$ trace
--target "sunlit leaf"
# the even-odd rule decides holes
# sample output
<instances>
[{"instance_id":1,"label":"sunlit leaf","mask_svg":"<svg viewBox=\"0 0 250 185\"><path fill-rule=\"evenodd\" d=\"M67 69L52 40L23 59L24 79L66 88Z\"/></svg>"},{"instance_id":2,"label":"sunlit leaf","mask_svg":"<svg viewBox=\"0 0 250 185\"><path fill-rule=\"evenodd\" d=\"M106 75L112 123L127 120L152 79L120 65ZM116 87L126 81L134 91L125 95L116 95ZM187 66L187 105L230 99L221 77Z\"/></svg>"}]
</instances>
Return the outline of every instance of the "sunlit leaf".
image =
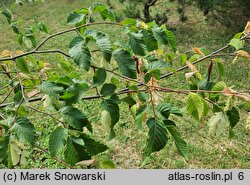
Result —
<instances>
[{"instance_id":1,"label":"sunlit leaf","mask_svg":"<svg viewBox=\"0 0 250 185\"><path fill-rule=\"evenodd\" d=\"M208 122L209 130L210 133L214 135L218 135L222 134L229 125L229 121L227 115L223 112L218 112L213 116L212 116Z\"/></svg>"},{"instance_id":2,"label":"sunlit leaf","mask_svg":"<svg viewBox=\"0 0 250 185\"><path fill-rule=\"evenodd\" d=\"M103 169L114 169L115 167L115 165L113 161L111 160L106 160L108 159L104 160L101 160L100 163L100 168Z\"/></svg>"},{"instance_id":3,"label":"sunlit leaf","mask_svg":"<svg viewBox=\"0 0 250 185\"><path fill-rule=\"evenodd\" d=\"M243 48L244 44L244 41L243 41L239 39L232 39L229 44L229 45L233 46L236 50L238 50L242 48Z\"/></svg>"},{"instance_id":4,"label":"sunlit leaf","mask_svg":"<svg viewBox=\"0 0 250 185\"><path fill-rule=\"evenodd\" d=\"M186 107L187 112L193 116L196 120L201 120L201 119L204 114L206 106L206 103L201 96L195 93L189 93L188 98L187 96Z\"/></svg>"}]
</instances>

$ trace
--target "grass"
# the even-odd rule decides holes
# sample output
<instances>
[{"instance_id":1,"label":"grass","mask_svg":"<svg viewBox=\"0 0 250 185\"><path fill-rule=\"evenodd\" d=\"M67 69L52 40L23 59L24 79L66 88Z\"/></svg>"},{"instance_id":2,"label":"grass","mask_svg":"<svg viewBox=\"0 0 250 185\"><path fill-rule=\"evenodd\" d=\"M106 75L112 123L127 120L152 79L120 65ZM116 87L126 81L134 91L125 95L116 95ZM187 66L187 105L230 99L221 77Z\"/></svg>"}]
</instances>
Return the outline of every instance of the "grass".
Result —
<instances>
[{"instance_id":1,"label":"grass","mask_svg":"<svg viewBox=\"0 0 250 185\"><path fill-rule=\"evenodd\" d=\"M163 150L150 156L145 156L144 151L147 137L146 133L147 129L144 124L143 131L138 131L131 115L126 105L122 105L121 119L115 128L117 134L116 138L110 141L107 140L108 132L101 123L100 119L101 111L98 106L99 100L84 101L80 106L84 111L94 127L94 131L93 136L108 145L110 149L108 151L93 157L97 161L92 164L91 168L99 168L101 160L112 159L117 168L210 168L250 168L250 141L249 137L250 131L246 129L245 124L247 115L247 111L250 111L249 106L242 104L241 118L240 122L235 129L235 137L229 140L226 134L221 137L213 137L208 135L207 118L202 121L202 123L198 123L191 118L187 116L183 118L171 117L177 124L183 136L188 143L189 156L186 161L178 154L177 149L171 140ZM179 23L175 31L179 48L183 52L189 50L193 47L204 47L211 52L227 44L234 34L218 24L211 25L204 21L204 17L199 13L193 14L190 9L189 16L189 20L184 24ZM66 19L69 13L78 8L89 6L93 1L67 0L54 0L35 5L27 4L16 7L14 15L17 18L23 20L24 27L37 21L42 21L48 26L50 34L70 27L66 23ZM231 63L232 59L225 58L226 68L226 74L223 80L229 83L234 84L236 88L243 89L249 89L249 80L247 76L249 71L249 64L242 62L234 65ZM48 133L56 126L53 120L42 115L33 114L30 118L38 130L39 144L45 148L48 146ZM66 168L63 164L59 163L43 152L35 148L26 168ZM2 15L0 16L0 52L4 49L15 50L24 48L16 43L16 35L12 32ZM73 35L68 34L59 37L50 41L44 48L59 48L67 52L68 44ZM179 107L185 106L185 99L183 95L167 94L163 98ZM98 27L99 30L110 33L113 40L120 38L119 30L106 26ZM182 78L183 84L176 84L176 89L181 86L185 87L185 79L183 74L179 74L176 78L167 79L166 84L172 84L178 78ZM44 57L36 58L47 60L55 66L57 61L54 56ZM115 1L112 1L117 9L120 10L119 4ZM40 34L37 39L45 38L47 34ZM0 77L2 85L5 82ZM37 104L33 105L38 107L42 105ZM204 65L199 66L204 68ZM104 0L99 2L105 2Z\"/></svg>"}]
</instances>

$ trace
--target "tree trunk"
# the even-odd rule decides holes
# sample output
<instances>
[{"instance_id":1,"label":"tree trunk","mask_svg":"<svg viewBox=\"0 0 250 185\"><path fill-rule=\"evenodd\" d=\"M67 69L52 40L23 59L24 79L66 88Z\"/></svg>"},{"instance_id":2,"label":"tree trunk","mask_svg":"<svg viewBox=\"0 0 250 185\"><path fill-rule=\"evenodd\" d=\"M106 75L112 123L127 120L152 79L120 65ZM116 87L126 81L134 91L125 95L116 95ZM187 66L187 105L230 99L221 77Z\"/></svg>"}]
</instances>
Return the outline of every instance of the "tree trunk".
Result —
<instances>
[{"instance_id":1,"label":"tree trunk","mask_svg":"<svg viewBox=\"0 0 250 185\"><path fill-rule=\"evenodd\" d=\"M151 19L149 8L154 5L157 1L158 0L147 0L144 5L144 17L146 22L150 21Z\"/></svg>"}]
</instances>

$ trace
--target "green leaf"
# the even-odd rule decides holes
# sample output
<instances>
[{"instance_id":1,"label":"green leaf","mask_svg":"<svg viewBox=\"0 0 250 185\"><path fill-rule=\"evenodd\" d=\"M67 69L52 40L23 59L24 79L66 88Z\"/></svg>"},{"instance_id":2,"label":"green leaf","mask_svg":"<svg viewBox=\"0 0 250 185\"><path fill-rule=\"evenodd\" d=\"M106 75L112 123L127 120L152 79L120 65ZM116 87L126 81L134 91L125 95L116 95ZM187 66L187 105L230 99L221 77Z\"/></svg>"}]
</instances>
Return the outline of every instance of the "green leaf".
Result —
<instances>
[{"instance_id":1,"label":"green leaf","mask_svg":"<svg viewBox=\"0 0 250 185\"><path fill-rule=\"evenodd\" d=\"M77 65L83 68L87 71L89 70L91 61L91 56L90 52L88 48L81 38L77 37L71 41L70 46L69 54Z\"/></svg>"},{"instance_id":2,"label":"green leaf","mask_svg":"<svg viewBox=\"0 0 250 185\"><path fill-rule=\"evenodd\" d=\"M70 137L67 139L66 150L64 152L64 160L71 165L75 165L76 163L80 161L85 160L91 159L91 155L87 152L85 147L84 146L84 141L82 139L74 137Z\"/></svg>"},{"instance_id":3,"label":"green leaf","mask_svg":"<svg viewBox=\"0 0 250 185\"><path fill-rule=\"evenodd\" d=\"M29 68L27 63L25 59L23 58L17 58L16 60L17 66L20 71L25 73L29 73Z\"/></svg>"},{"instance_id":4,"label":"green leaf","mask_svg":"<svg viewBox=\"0 0 250 185\"><path fill-rule=\"evenodd\" d=\"M86 15L82 14L76 12L73 12L72 14L71 12L67 19L67 24L72 25L79 23L86 17L84 16Z\"/></svg>"},{"instance_id":5,"label":"green leaf","mask_svg":"<svg viewBox=\"0 0 250 185\"><path fill-rule=\"evenodd\" d=\"M144 104L140 105L140 106L136 111L136 116L140 115L142 113L146 110L147 106L146 104Z\"/></svg>"},{"instance_id":6,"label":"green leaf","mask_svg":"<svg viewBox=\"0 0 250 185\"><path fill-rule=\"evenodd\" d=\"M63 119L73 128L77 130L82 131L85 126L89 124L89 122L87 118L79 109L69 106L66 106L61 109L61 114L63 115Z\"/></svg>"},{"instance_id":7,"label":"green leaf","mask_svg":"<svg viewBox=\"0 0 250 185\"><path fill-rule=\"evenodd\" d=\"M10 140L9 136L3 136L5 137L1 137L0 140L0 164L5 164L3 165L8 166L9 160L9 149L8 151L9 145L9 138Z\"/></svg>"},{"instance_id":8,"label":"green leaf","mask_svg":"<svg viewBox=\"0 0 250 185\"><path fill-rule=\"evenodd\" d=\"M103 100L101 103L101 107L105 110L109 112L111 117L110 134L110 139L111 139L116 136L115 135L113 128L118 121L119 121L120 113L118 104L113 100L109 99L110 100Z\"/></svg>"},{"instance_id":9,"label":"green leaf","mask_svg":"<svg viewBox=\"0 0 250 185\"><path fill-rule=\"evenodd\" d=\"M15 94L13 99L14 103L18 105L19 103L20 105L20 101L21 102L23 98L22 91L21 90L16 93Z\"/></svg>"},{"instance_id":10,"label":"green leaf","mask_svg":"<svg viewBox=\"0 0 250 185\"><path fill-rule=\"evenodd\" d=\"M79 84L81 83L76 83L67 88L63 95L60 98L64 100L69 104L73 104L79 102L81 100L83 93L87 91L89 88L87 84L83 83Z\"/></svg>"},{"instance_id":11,"label":"green leaf","mask_svg":"<svg viewBox=\"0 0 250 185\"><path fill-rule=\"evenodd\" d=\"M225 128L229 126L230 123L229 122L227 115L223 112L216 112L218 113L214 113L216 114L212 116L208 122L209 130L210 133L214 135L218 135L222 134L225 130Z\"/></svg>"},{"instance_id":12,"label":"green leaf","mask_svg":"<svg viewBox=\"0 0 250 185\"><path fill-rule=\"evenodd\" d=\"M168 140L168 136L167 131L163 122L151 117L147 121L147 123L146 123L149 129L149 133L148 134L149 138L147 140L147 150L150 155L152 153L158 151L164 148Z\"/></svg>"},{"instance_id":13,"label":"green leaf","mask_svg":"<svg viewBox=\"0 0 250 185\"><path fill-rule=\"evenodd\" d=\"M240 39L241 37L244 33L242 32L238 32L240 33L236 33L233 38L236 39Z\"/></svg>"},{"instance_id":14,"label":"green leaf","mask_svg":"<svg viewBox=\"0 0 250 185\"><path fill-rule=\"evenodd\" d=\"M213 86L212 91L223 91L226 86L225 82L222 81L217 83Z\"/></svg>"},{"instance_id":15,"label":"green leaf","mask_svg":"<svg viewBox=\"0 0 250 185\"><path fill-rule=\"evenodd\" d=\"M11 27L13 31L17 34L19 34L20 33L18 27L19 26L15 23L11 23Z\"/></svg>"},{"instance_id":16,"label":"green leaf","mask_svg":"<svg viewBox=\"0 0 250 185\"><path fill-rule=\"evenodd\" d=\"M64 153L64 158L66 162L72 165L74 165L78 162L81 161L78 153L74 145L73 144L72 140L69 137L67 140L66 149Z\"/></svg>"},{"instance_id":17,"label":"green leaf","mask_svg":"<svg viewBox=\"0 0 250 185\"><path fill-rule=\"evenodd\" d=\"M103 169L114 169L115 167L115 165L113 161L111 160L106 160L108 159L104 160L101 160L100 163L100 168Z\"/></svg>"},{"instance_id":18,"label":"green leaf","mask_svg":"<svg viewBox=\"0 0 250 185\"><path fill-rule=\"evenodd\" d=\"M48 33L48 29L46 25L44 23L40 22L37 24L37 25L40 31L46 33Z\"/></svg>"},{"instance_id":19,"label":"green leaf","mask_svg":"<svg viewBox=\"0 0 250 185\"><path fill-rule=\"evenodd\" d=\"M104 59L108 62L110 62L112 54L111 47L111 45L110 40L108 36L101 32L97 32L96 30L86 30L84 34L84 36L89 37L90 37L96 41L96 43L100 49L103 54Z\"/></svg>"},{"instance_id":20,"label":"green leaf","mask_svg":"<svg viewBox=\"0 0 250 185\"><path fill-rule=\"evenodd\" d=\"M234 39L236 38L232 39L231 40L229 44L229 45L233 46L236 50L240 50L239 49L243 48L244 44L244 41L239 39Z\"/></svg>"},{"instance_id":21,"label":"green leaf","mask_svg":"<svg viewBox=\"0 0 250 185\"><path fill-rule=\"evenodd\" d=\"M159 104L157 107L158 110L161 114L163 116L167 119L169 118L170 112L172 108L172 104L168 103L161 103L163 104Z\"/></svg>"},{"instance_id":22,"label":"green leaf","mask_svg":"<svg viewBox=\"0 0 250 185\"><path fill-rule=\"evenodd\" d=\"M11 130L15 132L16 136L19 141L26 142L30 143L32 146L35 142L35 130L34 126L30 121L28 118L24 117L18 117L14 125L12 126Z\"/></svg>"},{"instance_id":23,"label":"green leaf","mask_svg":"<svg viewBox=\"0 0 250 185\"><path fill-rule=\"evenodd\" d=\"M164 120L164 124L165 124L167 129L172 136L173 138L179 153L179 154L185 158L187 157L187 153L188 153L187 149L187 145L186 141L182 138L180 132L179 133L178 129L173 121L169 120Z\"/></svg>"},{"instance_id":24,"label":"green leaf","mask_svg":"<svg viewBox=\"0 0 250 185\"><path fill-rule=\"evenodd\" d=\"M24 34L20 33L18 35L18 40L17 40L20 45L22 45L24 36L22 35Z\"/></svg>"},{"instance_id":25,"label":"green leaf","mask_svg":"<svg viewBox=\"0 0 250 185\"><path fill-rule=\"evenodd\" d=\"M28 49L31 49L33 47L32 40L28 37L24 37L22 38L25 45Z\"/></svg>"},{"instance_id":26,"label":"green leaf","mask_svg":"<svg viewBox=\"0 0 250 185\"><path fill-rule=\"evenodd\" d=\"M49 140L49 150L52 157L57 155L63 148L65 146L68 133L68 130L60 126L56 128L51 134Z\"/></svg>"},{"instance_id":27,"label":"green leaf","mask_svg":"<svg viewBox=\"0 0 250 185\"><path fill-rule=\"evenodd\" d=\"M31 35L29 36L23 37L25 38L24 42L27 48L30 49L33 47L33 48L36 47L37 43L35 37Z\"/></svg>"},{"instance_id":28,"label":"green leaf","mask_svg":"<svg viewBox=\"0 0 250 185\"><path fill-rule=\"evenodd\" d=\"M144 52L145 47L146 47L144 43L143 36L141 33L137 33L131 32L130 35L129 44L131 48L131 49L134 53L134 54L142 56L146 55L145 54L145 50Z\"/></svg>"},{"instance_id":29,"label":"green leaf","mask_svg":"<svg viewBox=\"0 0 250 185\"><path fill-rule=\"evenodd\" d=\"M146 45L147 52L148 51L150 52L155 50L158 48L158 44L157 41L151 32L149 32L144 30L142 31L144 42Z\"/></svg>"},{"instance_id":30,"label":"green leaf","mask_svg":"<svg viewBox=\"0 0 250 185\"><path fill-rule=\"evenodd\" d=\"M135 19L129 18L124 19L121 23L124 27L124 25L136 26L136 22L137 23Z\"/></svg>"},{"instance_id":31,"label":"green leaf","mask_svg":"<svg viewBox=\"0 0 250 185\"><path fill-rule=\"evenodd\" d=\"M107 73L106 75L106 70L102 68L99 68L95 73L93 77L93 84L96 85L100 85L104 83L106 79Z\"/></svg>"},{"instance_id":32,"label":"green leaf","mask_svg":"<svg viewBox=\"0 0 250 185\"><path fill-rule=\"evenodd\" d=\"M108 62L110 62L112 54L111 45L109 37L104 34L100 32L97 33L96 42L100 49L103 54L104 59Z\"/></svg>"},{"instance_id":33,"label":"green leaf","mask_svg":"<svg viewBox=\"0 0 250 185\"><path fill-rule=\"evenodd\" d=\"M92 155L96 155L103 152L107 150L108 148L107 146L93 139L89 136L83 133L82 132L79 138L83 139L84 143L84 146L89 154Z\"/></svg>"},{"instance_id":34,"label":"green leaf","mask_svg":"<svg viewBox=\"0 0 250 185\"><path fill-rule=\"evenodd\" d=\"M189 93L188 97L187 98L186 105L186 109L189 114L193 116L196 120L200 120L201 118L204 114L205 110L205 106L206 106L204 101L202 97L199 95L195 93Z\"/></svg>"},{"instance_id":35,"label":"green leaf","mask_svg":"<svg viewBox=\"0 0 250 185\"><path fill-rule=\"evenodd\" d=\"M116 86L114 84L108 83L106 83L102 86L101 91L100 93L104 96L109 96L114 94L116 89Z\"/></svg>"},{"instance_id":36,"label":"green leaf","mask_svg":"<svg viewBox=\"0 0 250 185\"><path fill-rule=\"evenodd\" d=\"M25 105L21 105L18 110L18 114L19 116L23 116L23 117L28 115L30 111L28 107Z\"/></svg>"},{"instance_id":37,"label":"green leaf","mask_svg":"<svg viewBox=\"0 0 250 185\"><path fill-rule=\"evenodd\" d=\"M149 100L149 94L145 92L139 92L137 95L140 101L145 102Z\"/></svg>"},{"instance_id":38,"label":"green leaf","mask_svg":"<svg viewBox=\"0 0 250 185\"><path fill-rule=\"evenodd\" d=\"M131 107L136 104L136 102L131 96L127 96L121 99L121 100L126 103Z\"/></svg>"},{"instance_id":39,"label":"green leaf","mask_svg":"<svg viewBox=\"0 0 250 185\"><path fill-rule=\"evenodd\" d=\"M186 63L187 59L187 55L185 54L181 54L180 56L179 63L182 65Z\"/></svg>"},{"instance_id":40,"label":"green leaf","mask_svg":"<svg viewBox=\"0 0 250 185\"><path fill-rule=\"evenodd\" d=\"M166 30L166 34L167 36L168 42L170 45L173 51L176 52L177 49L176 40L174 33L168 30Z\"/></svg>"},{"instance_id":41,"label":"green leaf","mask_svg":"<svg viewBox=\"0 0 250 185\"><path fill-rule=\"evenodd\" d=\"M179 109L177 107L173 107L171 103L164 102L160 104L157 107L157 109L165 119L169 119L168 118L170 114L174 114L179 116L183 116L183 112Z\"/></svg>"},{"instance_id":42,"label":"green leaf","mask_svg":"<svg viewBox=\"0 0 250 185\"><path fill-rule=\"evenodd\" d=\"M109 112L105 110L103 110L101 114L101 122L104 127L106 130L110 130L111 121L111 117Z\"/></svg>"},{"instance_id":43,"label":"green leaf","mask_svg":"<svg viewBox=\"0 0 250 185\"><path fill-rule=\"evenodd\" d=\"M1 15L2 13L6 18L9 24L11 24L12 20L13 22L13 17L11 12L7 9L5 9L1 11Z\"/></svg>"},{"instance_id":44,"label":"green leaf","mask_svg":"<svg viewBox=\"0 0 250 185\"><path fill-rule=\"evenodd\" d=\"M159 27L156 27L152 29L152 31L156 40L160 43L165 44L165 45L168 44L168 40L166 32L163 28Z\"/></svg>"},{"instance_id":45,"label":"green leaf","mask_svg":"<svg viewBox=\"0 0 250 185\"><path fill-rule=\"evenodd\" d=\"M151 78L152 77L157 78L155 79L160 80L161 74L160 69L153 69L149 71L150 72L146 74L144 78L146 84L147 83L148 83Z\"/></svg>"},{"instance_id":46,"label":"green leaf","mask_svg":"<svg viewBox=\"0 0 250 185\"><path fill-rule=\"evenodd\" d=\"M123 75L131 78L136 79L137 77L135 62L132 58L129 52L126 51L122 49L118 49L113 52L113 56L116 61L118 64L119 69L122 74Z\"/></svg>"},{"instance_id":47,"label":"green leaf","mask_svg":"<svg viewBox=\"0 0 250 185\"><path fill-rule=\"evenodd\" d=\"M59 95L64 92L64 91L63 87L58 86L55 84L51 82L44 82L43 84L39 86L39 88L41 91L42 92L49 95L50 97L55 98L59 98Z\"/></svg>"},{"instance_id":48,"label":"green leaf","mask_svg":"<svg viewBox=\"0 0 250 185\"><path fill-rule=\"evenodd\" d=\"M96 3L94 3L93 6L93 11L95 12L99 12L101 16L104 20L109 19L112 21L116 21L114 20L116 19L114 14L113 13L113 12L108 9L107 8L106 6L98 2Z\"/></svg>"},{"instance_id":49,"label":"green leaf","mask_svg":"<svg viewBox=\"0 0 250 185\"><path fill-rule=\"evenodd\" d=\"M218 59L214 60L216 61L216 68L218 73L220 77L223 77L225 75L224 62L223 64L222 60Z\"/></svg>"},{"instance_id":50,"label":"green leaf","mask_svg":"<svg viewBox=\"0 0 250 185\"><path fill-rule=\"evenodd\" d=\"M228 117L228 118L231 128L234 128L237 123L239 122L240 118L240 116L238 111L234 106L233 108L227 111L226 113Z\"/></svg>"},{"instance_id":51,"label":"green leaf","mask_svg":"<svg viewBox=\"0 0 250 185\"><path fill-rule=\"evenodd\" d=\"M225 82L222 81L217 83L213 86L212 91L223 91L226 86ZM213 100L218 100L219 98L219 94L211 94L210 93L209 98Z\"/></svg>"},{"instance_id":52,"label":"green leaf","mask_svg":"<svg viewBox=\"0 0 250 185\"><path fill-rule=\"evenodd\" d=\"M155 69L159 69L170 68L171 67L169 63L162 61L154 61L156 62L152 62L148 65L148 69L150 70Z\"/></svg>"}]
</instances>

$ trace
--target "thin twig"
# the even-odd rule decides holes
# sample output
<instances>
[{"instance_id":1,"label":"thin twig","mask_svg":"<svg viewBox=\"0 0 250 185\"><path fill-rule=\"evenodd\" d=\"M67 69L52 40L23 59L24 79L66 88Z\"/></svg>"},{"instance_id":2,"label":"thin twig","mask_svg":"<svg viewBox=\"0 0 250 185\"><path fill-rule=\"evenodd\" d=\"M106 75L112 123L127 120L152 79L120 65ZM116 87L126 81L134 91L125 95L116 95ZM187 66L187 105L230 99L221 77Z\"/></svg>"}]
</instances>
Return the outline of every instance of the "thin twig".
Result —
<instances>
[{"instance_id":1,"label":"thin twig","mask_svg":"<svg viewBox=\"0 0 250 185\"><path fill-rule=\"evenodd\" d=\"M22 97L23 100L27 101L25 96L24 87L22 83L22 81L19 70L17 66L17 64L15 60L13 60L14 65L16 73L17 73L17 75L19 83L21 89Z\"/></svg>"},{"instance_id":2,"label":"thin twig","mask_svg":"<svg viewBox=\"0 0 250 185\"><path fill-rule=\"evenodd\" d=\"M29 105L27 105L27 107L34 111L39 112L39 113L47 115L52 118L58 122L62 123L65 127L65 123L62 121L58 119L51 114L45 112L32 107Z\"/></svg>"},{"instance_id":3,"label":"thin twig","mask_svg":"<svg viewBox=\"0 0 250 185\"><path fill-rule=\"evenodd\" d=\"M0 88L0 91L5 89L9 87L9 83L8 85L6 85Z\"/></svg>"},{"instance_id":4,"label":"thin twig","mask_svg":"<svg viewBox=\"0 0 250 185\"><path fill-rule=\"evenodd\" d=\"M21 57L33 54L46 53L56 53L54 52L60 53L64 55L69 57L70 56L60 50L52 50L42 51L38 51L46 42L52 38L66 33L73 32L80 28L89 26L98 25L116 25L121 26L121 24L116 22L95 22L93 23L88 23L77 27L64 30L50 35L40 42L34 50L18 55L7 58L4 58L0 59L0 63L2 61L14 60Z\"/></svg>"},{"instance_id":5,"label":"thin twig","mask_svg":"<svg viewBox=\"0 0 250 185\"><path fill-rule=\"evenodd\" d=\"M53 159L60 163L64 163L63 164L71 169L73 169L75 168L62 159L55 156L51 158L53 158ZM45 149L38 145L34 145L35 147L47 154L51 156L49 152Z\"/></svg>"},{"instance_id":6,"label":"thin twig","mask_svg":"<svg viewBox=\"0 0 250 185\"><path fill-rule=\"evenodd\" d=\"M102 24L106 25L110 24L111 25L117 25L121 26L121 24L116 22L96 22L92 23L87 23L83 25L77 26L79 27L72 28L58 32L51 35L50 35L38 44L36 48L35 47L35 51L36 51L41 47L43 46L46 41L47 43L47 39L48 40L59 35L61 35L69 32L73 32L80 28L89 26L98 25L102 25Z\"/></svg>"},{"instance_id":7,"label":"thin twig","mask_svg":"<svg viewBox=\"0 0 250 185\"><path fill-rule=\"evenodd\" d=\"M1 66L5 73L8 77L10 80L14 80L13 79L10 74L2 64Z\"/></svg>"},{"instance_id":8,"label":"thin twig","mask_svg":"<svg viewBox=\"0 0 250 185\"><path fill-rule=\"evenodd\" d=\"M146 85L145 84L135 79L131 78L128 77L117 73L112 70L107 69L103 69L106 71L113 74L126 80L135 82L140 83L142 83L142 85Z\"/></svg>"},{"instance_id":9,"label":"thin twig","mask_svg":"<svg viewBox=\"0 0 250 185\"><path fill-rule=\"evenodd\" d=\"M196 93L205 93L220 94L227 94L223 91L219 91L207 90L185 90L175 89L167 88L159 86L148 86L150 87L158 89L159 91L168 92L173 92L183 94L187 94L191 92ZM242 90L238 92L232 92L232 94L237 95L235 94L250 93L250 90Z\"/></svg>"},{"instance_id":10,"label":"thin twig","mask_svg":"<svg viewBox=\"0 0 250 185\"><path fill-rule=\"evenodd\" d=\"M1 61L14 60L18 58L19 58L33 54L41 54L48 53L46 54L55 53L59 53L64 55L68 57L70 57L69 55L64 52L60 50L49 50L39 51L31 50L33 51L28 52L18 55L8 58L6 58L0 59L0 63Z\"/></svg>"},{"instance_id":11,"label":"thin twig","mask_svg":"<svg viewBox=\"0 0 250 185\"><path fill-rule=\"evenodd\" d=\"M15 60L13 60L15 71L16 71L19 83L21 89L22 97L19 103L17 109L16 107L15 113L16 113L14 118L11 124L10 123L11 127L16 121L18 116L18 111L22 104L24 100L27 101L25 97L24 88L22 82L21 76L20 75L19 70L17 66L17 64Z\"/></svg>"},{"instance_id":12,"label":"thin twig","mask_svg":"<svg viewBox=\"0 0 250 185\"><path fill-rule=\"evenodd\" d=\"M0 118L4 120L7 119L1 114L0 113Z\"/></svg>"},{"instance_id":13,"label":"thin twig","mask_svg":"<svg viewBox=\"0 0 250 185\"><path fill-rule=\"evenodd\" d=\"M8 98L9 97L16 86L15 86L13 87L12 87L10 91L9 91L7 95L0 103L0 105L4 103Z\"/></svg>"},{"instance_id":14,"label":"thin twig","mask_svg":"<svg viewBox=\"0 0 250 185\"><path fill-rule=\"evenodd\" d=\"M143 91L147 91L145 90L139 90L137 91L133 90L129 90L129 89L125 91L117 91L117 93L115 94L119 95L126 94L137 93L138 91L142 92ZM101 95L95 95L83 97L81 100L87 100L98 99L104 97L104 96L100 94ZM41 101L42 99L42 97L35 97L37 98L32 98L27 101L29 102L34 102ZM0 109L10 105L14 104L14 102L10 102L8 103L2 104L0 105Z\"/></svg>"},{"instance_id":15,"label":"thin twig","mask_svg":"<svg viewBox=\"0 0 250 185\"><path fill-rule=\"evenodd\" d=\"M206 56L201 58L202 59L199 59L192 63L194 65L199 63L207 59L212 57L216 54L230 47L230 45L227 45L217 50ZM175 74L175 72L171 72L167 74L161 76L160 79L163 79L167 77L171 76ZM179 72L188 68L188 66L186 65L176 70L176 72Z\"/></svg>"}]
</instances>

